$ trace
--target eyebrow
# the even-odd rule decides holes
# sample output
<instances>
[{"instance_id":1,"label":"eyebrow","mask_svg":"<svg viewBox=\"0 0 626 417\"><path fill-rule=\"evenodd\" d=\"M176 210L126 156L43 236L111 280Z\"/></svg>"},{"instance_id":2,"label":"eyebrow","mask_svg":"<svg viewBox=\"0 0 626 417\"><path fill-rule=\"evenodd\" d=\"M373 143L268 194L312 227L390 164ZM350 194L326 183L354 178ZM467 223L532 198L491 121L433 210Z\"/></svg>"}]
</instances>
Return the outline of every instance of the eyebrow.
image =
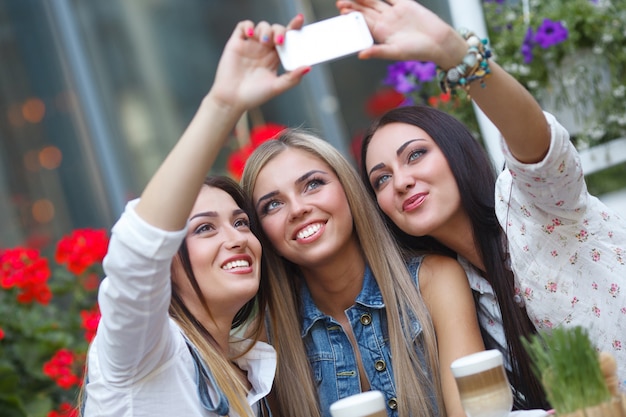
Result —
<instances>
[{"instance_id":1,"label":"eyebrow","mask_svg":"<svg viewBox=\"0 0 626 417\"><path fill-rule=\"evenodd\" d=\"M214 211L207 211L205 212L201 212L194 215L188 220L190 221L199 217L218 217L218 213ZM232 214L236 216L236 215L243 214L247 214L244 209L238 208L240 209L233 210Z\"/></svg>"},{"instance_id":2,"label":"eyebrow","mask_svg":"<svg viewBox=\"0 0 626 417\"><path fill-rule=\"evenodd\" d=\"M412 143L416 141L422 140L424 139L411 139L402 144L396 151L396 155L398 156ZM372 174L374 171L379 170L385 167L385 163L380 163L371 168L373 169L368 172L368 176Z\"/></svg>"},{"instance_id":3,"label":"eyebrow","mask_svg":"<svg viewBox=\"0 0 626 417\"><path fill-rule=\"evenodd\" d=\"M318 173L323 174L327 174L327 172L320 170L311 170L296 179L294 183L298 185L306 181L310 177ZM277 191L273 191L260 197L255 205L255 207L257 210L262 202L275 196L280 193Z\"/></svg>"}]
</instances>

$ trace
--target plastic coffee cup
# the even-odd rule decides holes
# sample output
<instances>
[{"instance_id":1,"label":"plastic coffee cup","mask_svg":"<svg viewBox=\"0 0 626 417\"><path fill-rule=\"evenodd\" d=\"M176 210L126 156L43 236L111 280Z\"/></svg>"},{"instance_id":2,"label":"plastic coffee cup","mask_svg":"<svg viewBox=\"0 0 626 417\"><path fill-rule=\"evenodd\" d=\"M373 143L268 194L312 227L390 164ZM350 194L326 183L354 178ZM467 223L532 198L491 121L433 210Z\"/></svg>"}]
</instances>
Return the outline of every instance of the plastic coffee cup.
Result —
<instances>
[{"instance_id":1,"label":"plastic coffee cup","mask_svg":"<svg viewBox=\"0 0 626 417\"><path fill-rule=\"evenodd\" d=\"M346 397L335 402L330 406L330 412L333 417L387 417L386 404L383 393L379 391L368 391Z\"/></svg>"},{"instance_id":2,"label":"plastic coffee cup","mask_svg":"<svg viewBox=\"0 0 626 417\"><path fill-rule=\"evenodd\" d=\"M512 393L503 364L502 354L497 350L489 350L480 352L457 359L451 365L451 370L455 378L464 410L471 417L502 417L507 416L511 410L513 401Z\"/></svg>"}]
</instances>

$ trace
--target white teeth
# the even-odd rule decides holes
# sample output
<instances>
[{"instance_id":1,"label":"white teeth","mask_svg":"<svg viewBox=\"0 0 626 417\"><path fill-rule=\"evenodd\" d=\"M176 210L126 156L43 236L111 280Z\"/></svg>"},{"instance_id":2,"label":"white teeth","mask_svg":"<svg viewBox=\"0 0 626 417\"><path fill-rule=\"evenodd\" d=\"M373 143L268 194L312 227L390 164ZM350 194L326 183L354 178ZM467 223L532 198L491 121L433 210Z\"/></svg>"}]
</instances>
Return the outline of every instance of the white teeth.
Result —
<instances>
[{"instance_id":1,"label":"white teeth","mask_svg":"<svg viewBox=\"0 0 626 417\"><path fill-rule=\"evenodd\" d=\"M223 266L222 269L227 270L233 269L239 267L249 267L249 262L245 260L238 260L236 261L230 262Z\"/></svg>"},{"instance_id":2,"label":"white teeth","mask_svg":"<svg viewBox=\"0 0 626 417\"><path fill-rule=\"evenodd\" d=\"M312 235L321 229L321 224L317 223L313 224L302 230L297 234L297 238L301 239L306 238Z\"/></svg>"}]
</instances>

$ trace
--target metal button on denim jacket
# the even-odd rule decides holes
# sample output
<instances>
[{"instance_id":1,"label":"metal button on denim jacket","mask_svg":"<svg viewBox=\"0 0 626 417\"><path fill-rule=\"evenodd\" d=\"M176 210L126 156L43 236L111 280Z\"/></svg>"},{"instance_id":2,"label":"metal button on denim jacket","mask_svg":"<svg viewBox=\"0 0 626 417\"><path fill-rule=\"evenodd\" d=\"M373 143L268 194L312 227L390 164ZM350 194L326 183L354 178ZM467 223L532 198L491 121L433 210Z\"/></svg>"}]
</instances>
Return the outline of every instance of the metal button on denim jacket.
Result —
<instances>
[{"instance_id":1,"label":"metal button on denim jacket","mask_svg":"<svg viewBox=\"0 0 626 417\"><path fill-rule=\"evenodd\" d=\"M303 305L303 318L302 335L317 386L322 417L330 417L329 406L339 399L361 392L359 374L356 358L347 335L338 322L331 317L323 314L316 306L307 287L303 285L301 294ZM360 352L364 368L372 390L379 390L383 392L388 404L387 412L390 417L397 417L397 399L388 334L386 312L381 292L368 266L364 275L363 287L353 306L346 310L346 314L352 327ZM409 265L412 275L416 278L421 258L412 259ZM420 337L422 329L420 323L413 320L414 338ZM424 361L423 352L419 351L420 360Z\"/></svg>"}]
</instances>

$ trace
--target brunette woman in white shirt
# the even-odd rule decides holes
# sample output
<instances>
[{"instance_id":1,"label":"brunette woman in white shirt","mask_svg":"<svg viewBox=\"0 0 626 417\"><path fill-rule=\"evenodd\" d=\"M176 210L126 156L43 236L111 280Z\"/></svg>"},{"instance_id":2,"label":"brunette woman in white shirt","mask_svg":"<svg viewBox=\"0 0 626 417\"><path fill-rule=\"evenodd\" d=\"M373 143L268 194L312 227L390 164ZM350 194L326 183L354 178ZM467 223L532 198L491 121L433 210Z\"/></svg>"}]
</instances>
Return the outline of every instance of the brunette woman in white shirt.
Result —
<instances>
[{"instance_id":1,"label":"brunette woman in white shirt","mask_svg":"<svg viewBox=\"0 0 626 417\"><path fill-rule=\"evenodd\" d=\"M268 415L264 400L273 383L276 361L275 350L259 340L259 330L249 332L251 339L237 339L231 336L232 328L245 323L254 311L265 312L265 297L259 290L261 271L261 245L251 229L246 204L236 183L222 178L205 178L232 129L245 110L255 107L297 84L309 68L304 67L278 76L279 60L274 47L284 39L285 27L261 22L255 26L250 20L239 23L226 45L219 63L214 83L185 132L148 184L139 199L129 203L113 229L108 253L104 261L106 277L99 290L99 301L102 317L88 356L88 371L82 407L85 416L237 416Z\"/></svg>"}]
</instances>

